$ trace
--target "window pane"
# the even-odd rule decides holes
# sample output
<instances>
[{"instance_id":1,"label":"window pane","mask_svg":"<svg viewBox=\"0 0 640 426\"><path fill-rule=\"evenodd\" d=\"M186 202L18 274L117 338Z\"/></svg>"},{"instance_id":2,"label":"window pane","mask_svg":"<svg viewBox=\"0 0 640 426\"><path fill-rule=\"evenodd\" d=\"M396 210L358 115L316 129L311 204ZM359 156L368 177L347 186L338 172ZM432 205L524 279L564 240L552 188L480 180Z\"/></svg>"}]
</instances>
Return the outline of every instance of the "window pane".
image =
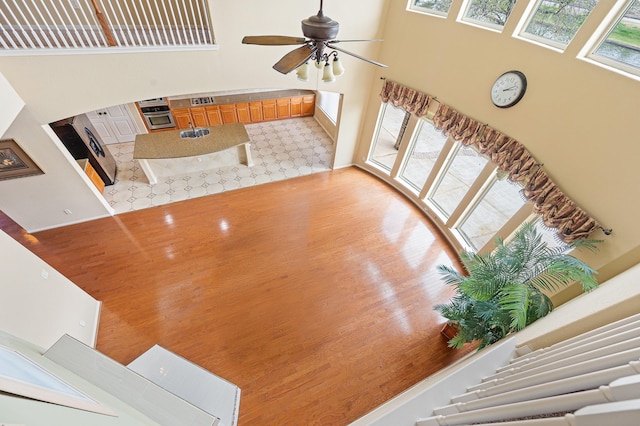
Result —
<instances>
[{"instance_id":1,"label":"window pane","mask_svg":"<svg viewBox=\"0 0 640 426\"><path fill-rule=\"evenodd\" d=\"M401 108L393 106L392 104L386 103L383 107L384 109L382 118L380 121L373 148L369 156L369 160L390 171L395 161L398 151L395 143L401 139L401 134L404 130L403 124L406 116L411 115Z\"/></svg>"},{"instance_id":2,"label":"window pane","mask_svg":"<svg viewBox=\"0 0 640 426\"><path fill-rule=\"evenodd\" d=\"M442 14L446 15L449 11L453 0L413 0L412 9L422 9L428 12L434 12L437 14Z\"/></svg>"},{"instance_id":3,"label":"window pane","mask_svg":"<svg viewBox=\"0 0 640 426\"><path fill-rule=\"evenodd\" d=\"M450 216L488 161L474 150L460 144L452 160L445 169L444 174L440 180L435 185L435 189L432 195L428 197L446 217Z\"/></svg>"},{"instance_id":4,"label":"window pane","mask_svg":"<svg viewBox=\"0 0 640 426\"><path fill-rule=\"evenodd\" d=\"M482 199L476 206L462 224L459 229L466 241L476 250L481 249L485 244L493 239L495 235L506 222L525 204L525 200L520 196L520 187L505 179L503 180L496 180L491 186Z\"/></svg>"},{"instance_id":5,"label":"window pane","mask_svg":"<svg viewBox=\"0 0 640 426\"><path fill-rule=\"evenodd\" d=\"M565 0L554 2L541 0L538 4L533 15L526 28L525 33L550 42L550 44L566 47L572 39L595 6L599 2L596 0Z\"/></svg>"},{"instance_id":6,"label":"window pane","mask_svg":"<svg viewBox=\"0 0 640 426\"><path fill-rule=\"evenodd\" d=\"M605 39L598 47L593 54L614 61L613 66L617 63L626 65L640 71L640 0L635 0L630 6Z\"/></svg>"},{"instance_id":7,"label":"window pane","mask_svg":"<svg viewBox=\"0 0 640 426\"><path fill-rule=\"evenodd\" d=\"M416 134L411 147L407 155L408 159L400 174L401 179L416 191L420 191L431 171L435 162L439 155L447 139L447 137L440 132L429 122L422 120L420 128Z\"/></svg>"},{"instance_id":8,"label":"window pane","mask_svg":"<svg viewBox=\"0 0 640 426\"><path fill-rule=\"evenodd\" d=\"M557 234L557 230L546 227L543 222L539 215L538 218L534 223L537 233L541 236L543 241L546 242L547 246L551 248L562 247L560 248L568 249L568 245L561 240Z\"/></svg>"},{"instance_id":9,"label":"window pane","mask_svg":"<svg viewBox=\"0 0 640 426\"><path fill-rule=\"evenodd\" d=\"M469 4L464 16L465 20L475 21L481 24L488 24L488 26L501 29L505 24L510 14L512 9L516 2L516 0L472 0Z\"/></svg>"}]
</instances>

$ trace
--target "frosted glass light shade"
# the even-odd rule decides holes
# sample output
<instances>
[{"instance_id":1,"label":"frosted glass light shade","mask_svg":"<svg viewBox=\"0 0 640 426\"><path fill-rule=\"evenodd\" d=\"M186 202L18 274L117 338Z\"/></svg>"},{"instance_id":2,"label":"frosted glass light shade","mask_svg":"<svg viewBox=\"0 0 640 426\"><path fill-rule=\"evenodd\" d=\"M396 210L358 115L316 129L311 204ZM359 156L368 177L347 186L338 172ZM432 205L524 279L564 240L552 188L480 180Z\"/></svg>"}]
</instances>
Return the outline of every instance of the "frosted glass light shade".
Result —
<instances>
[{"instance_id":1,"label":"frosted glass light shade","mask_svg":"<svg viewBox=\"0 0 640 426\"><path fill-rule=\"evenodd\" d=\"M308 81L309 66L309 62L305 62L305 63L298 67L297 70L296 75L297 73L297 78L302 81Z\"/></svg>"},{"instance_id":2,"label":"frosted glass light shade","mask_svg":"<svg viewBox=\"0 0 640 426\"><path fill-rule=\"evenodd\" d=\"M314 62L317 69L321 69L323 66L323 62L321 60L317 60Z\"/></svg>"},{"instance_id":3,"label":"frosted glass light shade","mask_svg":"<svg viewBox=\"0 0 640 426\"><path fill-rule=\"evenodd\" d=\"M322 80L325 82L331 82L335 81L335 77L333 71L333 67L328 63L326 63L324 67Z\"/></svg>"},{"instance_id":4,"label":"frosted glass light shade","mask_svg":"<svg viewBox=\"0 0 640 426\"><path fill-rule=\"evenodd\" d=\"M343 75L345 70L344 68L341 60L336 56L335 56L332 64L333 72L334 75L337 76Z\"/></svg>"}]
</instances>

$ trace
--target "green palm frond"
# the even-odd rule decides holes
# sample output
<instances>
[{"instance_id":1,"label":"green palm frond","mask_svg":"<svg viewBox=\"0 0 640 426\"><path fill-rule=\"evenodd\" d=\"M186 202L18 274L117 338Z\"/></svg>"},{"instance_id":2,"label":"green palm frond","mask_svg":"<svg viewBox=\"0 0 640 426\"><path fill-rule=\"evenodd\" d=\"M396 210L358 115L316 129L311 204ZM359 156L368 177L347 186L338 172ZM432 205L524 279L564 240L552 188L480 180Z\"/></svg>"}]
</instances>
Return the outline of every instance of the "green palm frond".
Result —
<instances>
[{"instance_id":1,"label":"green palm frond","mask_svg":"<svg viewBox=\"0 0 640 426\"><path fill-rule=\"evenodd\" d=\"M530 299L528 316L526 326L545 316L553 310L553 305L551 299L545 294L541 292L533 291L529 294Z\"/></svg>"},{"instance_id":2,"label":"green palm frond","mask_svg":"<svg viewBox=\"0 0 640 426\"><path fill-rule=\"evenodd\" d=\"M449 285L456 285L463 281L464 276L451 266L443 265L437 265L437 269L443 279L444 282Z\"/></svg>"},{"instance_id":3,"label":"green palm frond","mask_svg":"<svg viewBox=\"0 0 640 426\"><path fill-rule=\"evenodd\" d=\"M520 330L553 310L552 301L546 293L559 290L575 282L581 283L584 291L593 290L598 285L594 276L597 272L580 259L567 254L567 249L583 247L594 251L600 240L582 240L560 247L549 247L532 223L526 223L507 241L496 237L494 251L487 253L462 252L459 257L466 273L461 273L450 266L439 266L438 270L446 283L456 287L456 295L446 304L437 305L435 309L441 312L443 316L458 325L458 333L448 344L453 347L461 347L465 342L478 341L481 348L493 343L514 331Z\"/></svg>"},{"instance_id":4,"label":"green palm frond","mask_svg":"<svg viewBox=\"0 0 640 426\"><path fill-rule=\"evenodd\" d=\"M527 325L527 321L529 309L530 295L529 289L524 286L516 284L503 288L499 301L500 308L509 313L510 320L509 327L515 330L519 330L523 328Z\"/></svg>"}]
</instances>

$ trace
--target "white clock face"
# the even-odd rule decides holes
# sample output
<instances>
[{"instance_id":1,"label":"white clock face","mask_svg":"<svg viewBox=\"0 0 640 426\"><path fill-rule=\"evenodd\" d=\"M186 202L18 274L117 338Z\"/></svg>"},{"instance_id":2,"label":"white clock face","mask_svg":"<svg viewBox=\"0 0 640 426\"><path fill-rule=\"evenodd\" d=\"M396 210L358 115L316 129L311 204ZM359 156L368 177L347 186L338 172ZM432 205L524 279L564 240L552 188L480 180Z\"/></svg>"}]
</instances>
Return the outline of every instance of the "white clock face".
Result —
<instances>
[{"instance_id":1,"label":"white clock face","mask_svg":"<svg viewBox=\"0 0 640 426\"><path fill-rule=\"evenodd\" d=\"M509 71L497 78L491 89L491 101L497 106L503 108L509 107L515 105L523 97L526 90L527 83L524 74L518 71Z\"/></svg>"}]
</instances>

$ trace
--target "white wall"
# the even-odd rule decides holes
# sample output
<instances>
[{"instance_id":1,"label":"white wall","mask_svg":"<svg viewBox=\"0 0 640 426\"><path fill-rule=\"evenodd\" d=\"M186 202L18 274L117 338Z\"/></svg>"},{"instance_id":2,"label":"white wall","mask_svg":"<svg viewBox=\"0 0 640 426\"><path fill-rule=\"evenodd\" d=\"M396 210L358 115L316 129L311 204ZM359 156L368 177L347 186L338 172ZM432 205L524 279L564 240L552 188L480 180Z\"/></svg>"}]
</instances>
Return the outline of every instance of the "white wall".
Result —
<instances>
[{"instance_id":1,"label":"white wall","mask_svg":"<svg viewBox=\"0 0 640 426\"><path fill-rule=\"evenodd\" d=\"M5 233L0 230L0 269L3 275L0 284L0 330L32 343L44 349L48 348L66 333L90 346L95 346L101 304Z\"/></svg>"},{"instance_id":2,"label":"white wall","mask_svg":"<svg viewBox=\"0 0 640 426\"><path fill-rule=\"evenodd\" d=\"M0 181L0 190L2 194L0 209L29 232L90 220L111 215L110 208L104 199L97 191L69 153L57 138L47 124L43 126L35 120L29 108L25 107L4 134L4 138L14 139L42 170L45 174ZM66 209L72 214L66 214Z\"/></svg>"},{"instance_id":3,"label":"white wall","mask_svg":"<svg viewBox=\"0 0 640 426\"><path fill-rule=\"evenodd\" d=\"M11 86L4 76L0 72L0 99L3 99L0 103L0 135L4 134L4 133L25 105L24 101L22 100Z\"/></svg>"},{"instance_id":4,"label":"white wall","mask_svg":"<svg viewBox=\"0 0 640 426\"><path fill-rule=\"evenodd\" d=\"M241 44L242 36L264 34L301 35L300 21L318 12L317 0L280 0L276 3L257 0L238 2L222 0L209 0L218 50L130 52L115 48L110 49L111 54L97 53L11 56L1 51L0 71L13 89L26 104L27 114L4 136L17 138L22 146L45 171L46 175L12 182L0 181L0 190L11 194L28 193L29 202L16 196L0 199L0 208L26 229L34 231L111 214L94 193L78 186L90 186L63 157L58 147L43 134L40 126L59 119L102 108L160 96L174 96L195 93L245 90L254 88L275 89L301 88L316 90L326 84L317 79L306 82L297 81L294 73L282 75L272 69L272 65L296 46L254 46ZM364 108L375 66L345 55L343 56L346 73L329 86L331 90L345 94L343 111L348 111L343 119L335 154L335 167L341 167L352 164L354 151L360 132ZM388 0L355 0L348 2L325 2L325 14L341 23L339 39L380 39ZM381 43L344 43L343 48L374 59ZM74 212L71 218L62 213L66 207ZM353 19L353 10L358 10L357 19Z\"/></svg>"},{"instance_id":5,"label":"white wall","mask_svg":"<svg viewBox=\"0 0 640 426\"><path fill-rule=\"evenodd\" d=\"M0 392L0 424L7 425L50 426L62 425L67 426L147 426L160 425L127 404L127 402L119 399L58 365L46 357L42 355L42 350L37 346L11 335L0 331L0 345L16 351L34 363L114 412L116 416L95 413L74 408L70 408L50 403L45 403L34 399L17 396L4 392Z\"/></svg>"}]
</instances>

